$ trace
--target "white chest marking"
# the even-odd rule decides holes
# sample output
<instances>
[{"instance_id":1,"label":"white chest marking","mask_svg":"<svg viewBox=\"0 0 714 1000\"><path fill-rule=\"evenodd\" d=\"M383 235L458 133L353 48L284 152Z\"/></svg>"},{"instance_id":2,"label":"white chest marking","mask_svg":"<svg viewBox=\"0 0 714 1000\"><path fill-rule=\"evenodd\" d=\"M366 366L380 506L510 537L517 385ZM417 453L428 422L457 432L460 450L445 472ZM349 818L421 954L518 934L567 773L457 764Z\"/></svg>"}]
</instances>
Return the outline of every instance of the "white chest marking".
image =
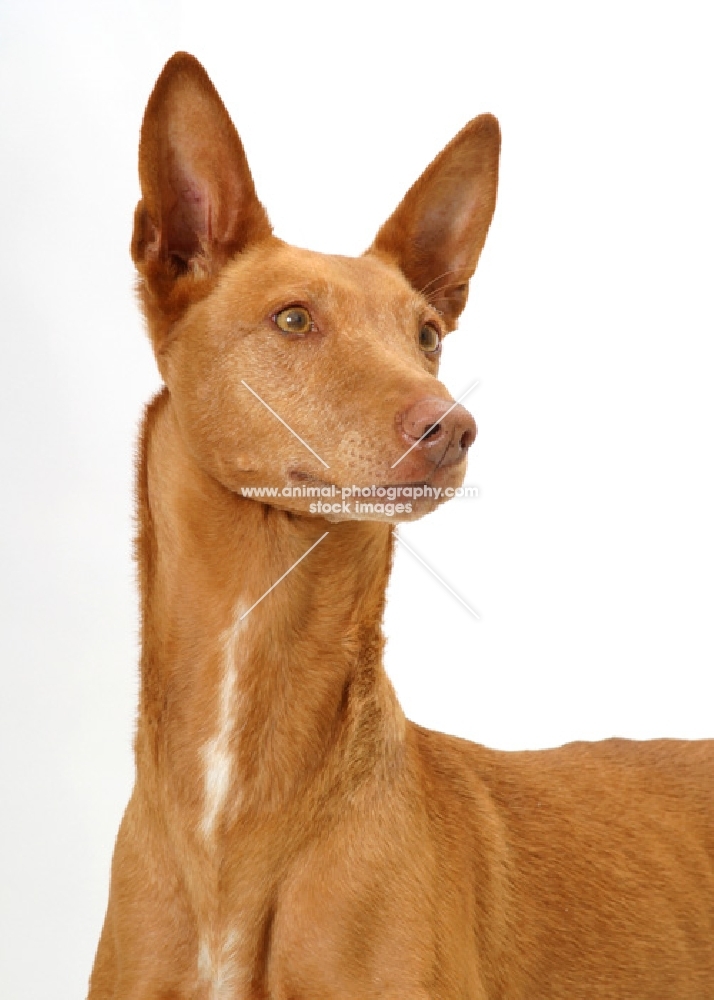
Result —
<instances>
[{"instance_id":1,"label":"white chest marking","mask_svg":"<svg viewBox=\"0 0 714 1000\"><path fill-rule=\"evenodd\" d=\"M236 723L238 664L239 658L238 639L245 627L239 618L244 609L240 605L236 612L233 625L224 632L222 639L222 670L219 684L217 722L215 735L204 743L200 751L204 768L204 807L201 822L201 830L206 840L211 838L221 811L229 794L233 767L233 755L231 747L231 740Z\"/></svg>"},{"instance_id":2,"label":"white chest marking","mask_svg":"<svg viewBox=\"0 0 714 1000\"><path fill-rule=\"evenodd\" d=\"M202 937L199 943L198 966L199 981L208 984L207 1000L234 1000L239 986L238 966L235 953L238 942L238 934L234 931L229 931L217 946L211 944L207 938Z\"/></svg>"}]
</instances>

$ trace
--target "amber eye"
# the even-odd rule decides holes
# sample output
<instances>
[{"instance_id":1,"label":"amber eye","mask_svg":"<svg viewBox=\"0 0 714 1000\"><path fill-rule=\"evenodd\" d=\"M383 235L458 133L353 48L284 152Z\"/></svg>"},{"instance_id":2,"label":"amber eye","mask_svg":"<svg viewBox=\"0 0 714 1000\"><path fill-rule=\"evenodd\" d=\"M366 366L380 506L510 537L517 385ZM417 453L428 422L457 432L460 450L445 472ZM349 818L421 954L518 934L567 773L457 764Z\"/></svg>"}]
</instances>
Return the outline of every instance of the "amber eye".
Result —
<instances>
[{"instance_id":1,"label":"amber eye","mask_svg":"<svg viewBox=\"0 0 714 1000\"><path fill-rule=\"evenodd\" d=\"M280 330L285 333L303 334L308 332L313 328L312 319L308 310L300 306L290 306L277 313L274 317L274 321Z\"/></svg>"},{"instance_id":2,"label":"amber eye","mask_svg":"<svg viewBox=\"0 0 714 1000\"><path fill-rule=\"evenodd\" d=\"M441 343L439 332L432 324L426 324L420 329L419 344L421 350L426 353L434 353L439 350Z\"/></svg>"}]
</instances>

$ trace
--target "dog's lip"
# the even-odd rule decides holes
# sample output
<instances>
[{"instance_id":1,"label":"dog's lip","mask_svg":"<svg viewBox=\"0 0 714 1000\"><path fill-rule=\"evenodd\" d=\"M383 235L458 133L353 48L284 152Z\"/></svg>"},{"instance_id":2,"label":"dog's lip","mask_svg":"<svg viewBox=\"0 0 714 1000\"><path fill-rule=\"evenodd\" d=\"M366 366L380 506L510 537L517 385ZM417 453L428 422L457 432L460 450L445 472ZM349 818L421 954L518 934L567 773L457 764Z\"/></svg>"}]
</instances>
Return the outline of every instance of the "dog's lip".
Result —
<instances>
[{"instance_id":1,"label":"dog's lip","mask_svg":"<svg viewBox=\"0 0 714 1000\"><path fill-rule=\"evenodd\" d=\"M337 484L320 478L312 474L304 472L300 470L291 470L288 474L290 480L303 485L312 485L322 487L333 488L340 491L343 488ZM420 480L369 484L369 486L363 488L387 489L402 489L428 486L430 481L422 479Z\"/></svg>"}]
</instances>

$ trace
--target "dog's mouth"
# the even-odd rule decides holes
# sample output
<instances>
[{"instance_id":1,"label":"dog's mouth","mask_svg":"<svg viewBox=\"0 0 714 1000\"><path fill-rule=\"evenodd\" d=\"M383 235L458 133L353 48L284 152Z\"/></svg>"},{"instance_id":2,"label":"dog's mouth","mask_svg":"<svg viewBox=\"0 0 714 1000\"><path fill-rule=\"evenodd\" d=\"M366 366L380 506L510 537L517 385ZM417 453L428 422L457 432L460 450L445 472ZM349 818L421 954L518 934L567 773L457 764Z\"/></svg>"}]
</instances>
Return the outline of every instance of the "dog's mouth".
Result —
<instances>
[{"instance_id":1,"label":"dog's mouth","mask_svg":"<svg viewBox=\"0 0 714 1000\"><path fill-rule=\"evenodd\" d=\"M374 520L392 523L417 519L431 512L450 498L452 494L443 486L438 486L426 480L393 482L343 486L295 468L288 473L291 494L290 507L305 508L306 512L319 515L329 521L356 520Z\"/></svg>"},{"instance_id":2,"label":"dog's mouth","mask_svg":"<svg viewBox=\"0 0 714 1000\"><path fill-rule=\"evenodd\" d=\"M397 482L391 483L372 483L360 486L353 483L348 486L341 486L337 484L300 470L291 470L287 475L292 484L307 488L322 489L326 491L325 495L338 495L347 490L355 491L354 495L366 496L371 495L385 495L380 491L408 491L423 490L427 488L432 489L432 484L427 480ZM413 492L404 494L413 496Z\"/></svg>"}]
</instances>

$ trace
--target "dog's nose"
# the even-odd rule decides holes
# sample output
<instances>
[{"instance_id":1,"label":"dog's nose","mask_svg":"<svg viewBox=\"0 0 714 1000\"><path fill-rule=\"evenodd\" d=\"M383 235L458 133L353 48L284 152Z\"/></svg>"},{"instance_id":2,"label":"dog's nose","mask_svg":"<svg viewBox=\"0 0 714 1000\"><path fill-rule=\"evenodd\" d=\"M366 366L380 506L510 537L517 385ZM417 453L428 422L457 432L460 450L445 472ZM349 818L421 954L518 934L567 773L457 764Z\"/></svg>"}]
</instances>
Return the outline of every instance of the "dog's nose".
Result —
<instances>
[{"instance_id":1,"label":"dog's nose","mask_svg":"<svg viewBox=\"0 0 714 1000\"><path fill-rule=\"evenodd\" d=\"M431 463L444 467L456 464L464 458L468 449L476 438L477 428L474 419L466 409L459 404L451 404L441 399L427 397L416 402L398 417L397 423L403 439L411 446L418 442L412 451L418 452Z\"/></svg>"}]
</instances>

